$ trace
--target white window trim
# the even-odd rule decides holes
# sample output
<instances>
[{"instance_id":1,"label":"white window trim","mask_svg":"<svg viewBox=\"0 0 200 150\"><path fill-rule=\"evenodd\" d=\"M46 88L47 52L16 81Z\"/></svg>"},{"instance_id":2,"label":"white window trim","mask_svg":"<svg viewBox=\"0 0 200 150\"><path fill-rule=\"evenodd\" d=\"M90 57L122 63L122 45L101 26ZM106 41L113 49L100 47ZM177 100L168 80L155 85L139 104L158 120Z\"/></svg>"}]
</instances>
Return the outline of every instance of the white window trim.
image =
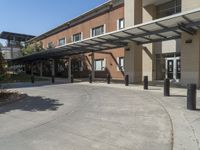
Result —
<instances>
[{"instance_id":1,"label":"white window trim","mask_svg":"<svg viewBox=\"0 0 200 150\"><path fill-rule=\"evenodd\" d=\"M119 63L120 59L121 58L125 59L124 58L123 56L121 57L117 57L117 71L125 71L124 67L123 65L123 69L120 69L121 65L120 67L120 61ZM125 61L126 60L124 60L124 61ZM124 63L125 65L125 62Z\"/></svg>"},{"instance_id":2,"label":"white window trim","mask_svg":"<svg viewBox=\"0 0 200 150\"><path fill-rule=\"evenodd\" d=\"M78 33L73 34L71 37L71 42L75 42L74 39L74 35L79 34L80 33L81 35L81 39L78 41L82 41L83 39L83 32L78 32ZM76 40L76 42L77 42L77 41Z\"/></svg>"},{"instance_id":3,"label":"white window trim","mask_svg":"<svg viewBox=\"0 0 200 150\"><path fill-rule=\"evenodd\" d=\"M95 61L102 61L103 60L101 68L103 70L96 70L96 62L95 64L95 72L101 72L106 70L106 59L96 59L93 61L97 62Z\"/></svg>"},{"instance_id":4,"label":"white window trim","mask_svg":"<svg viewBox=\"0 0 200 150\"><path fill-rule=\"evenodd\" d=\"M90 37L95 37L97 36L92 36L92 33L93 29L99 27L99 26L95 26L97 27L90 28ZM106 24L102 24L104 25L99 25L102 26L103 26L104 30L103 34L107 33L106 29L107 31Z\"/></svg>"},{"instance_id":5,"label":"white window trim","mask_svg":"<svg viewBox=\"0 0 200 150\"><path fill-rule=\"evenodd\" d=\"M119 20L121 19L118 19L117 22L117 30L119 30Z\"/></svg>"},{"instance_id":6,"label":"white window trim","mask_svg":"<svg viewBox=\"0 0 200 150\"><path fill-rule=\"evenodd\" d=\"M117 21L117 29L118 31L123 29L122 27L120 30L119 24L120 22L119 21L123 19L124 21L124 28L125 26L125 19L123 18L119 18Z\"/></svg>"},{"instance_id":7,"label":"white window trim","mask_svg":"<svg viewBox=\"0 0 200 150\"><path fill-rule=\"evenodd\" d=\"M65 41L64 45L68 43L67 42L66 39L68 38L64 37L59 39L58 40L58 44L56 45L60 46L64 46L62 45L58 45L60 44L60 40L65 39Z\"/></svg>"},{"instance_id":8,"label":"white window trim","mask_svg":"<svg viewBox=\"0 0 200 150\"><path fill-rule=\"evenodd\" d=\"M53 42L48 42L47 45L47 49L49 49L49 44L51 43L53 46Z\"/></svg>"}]
</instances>

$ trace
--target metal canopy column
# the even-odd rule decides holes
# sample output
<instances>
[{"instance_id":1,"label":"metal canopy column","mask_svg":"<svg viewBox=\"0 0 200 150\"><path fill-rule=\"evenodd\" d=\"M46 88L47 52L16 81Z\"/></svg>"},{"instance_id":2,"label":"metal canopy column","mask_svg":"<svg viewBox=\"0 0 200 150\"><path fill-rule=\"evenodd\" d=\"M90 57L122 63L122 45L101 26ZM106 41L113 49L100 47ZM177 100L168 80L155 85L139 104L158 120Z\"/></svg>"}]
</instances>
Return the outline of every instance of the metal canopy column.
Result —
<instances>
[{"instance_id":1,"label":"metal canopy column","mask_svg":"<svg viewBox=\"0 0 200 150\"><path fill-rule=\"evenodd\" d=\"M41 78L43 75L43 64L42 60L39 64L40 76Z\"/></svg>"},{"instance_id":2,"label":"metal canopy column","mask_svg":"<svg viewBox=\"0 0 200 150\"><path fill-rule=\"evenodd\" d=\"M91 62L92 60L91 66L92 64L91 68L91 71L92 81L96 80L95 79L95 59L94 52L92 52L91 57Z\"/></svg>"},{"instance_id":3,"label":"metal canopy column","mask_svg":"<svg viewBox=\"0 0 200 150\"><path fill-rule=\"evenodd\" d=\"M55 77L55 60L53 58L51 61L51 69L52 77Z\"/></svg>"},{"instance_id":4,"label":"metal canopy column","mask_svg":"<svg viewBox=\"0 0 200 150\"><path fill-rule=\"evenodd\" d=\"M71 76L72 78L71 71L71 57L69 57L68 62L68 82L71 83Z\"/></svg>"}]
</instances>

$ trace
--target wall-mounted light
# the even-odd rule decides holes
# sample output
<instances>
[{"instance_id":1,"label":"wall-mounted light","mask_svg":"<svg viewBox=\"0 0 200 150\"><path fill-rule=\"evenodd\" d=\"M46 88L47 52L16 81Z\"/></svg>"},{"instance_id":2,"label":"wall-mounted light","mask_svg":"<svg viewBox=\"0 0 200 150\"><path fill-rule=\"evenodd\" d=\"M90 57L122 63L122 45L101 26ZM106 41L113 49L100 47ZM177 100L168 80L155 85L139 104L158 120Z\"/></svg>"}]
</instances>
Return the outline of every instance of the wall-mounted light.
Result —
<instances>
[{"instance_id":1,"label":"wall-mounted light","mask_svg":"<svg viewBox=\"0 0 200 150\"><path fill-rule=\"evenodd\" d=\"M125 48L125 51L130 51L130 48Z\"/></svg>"}]
</instances>

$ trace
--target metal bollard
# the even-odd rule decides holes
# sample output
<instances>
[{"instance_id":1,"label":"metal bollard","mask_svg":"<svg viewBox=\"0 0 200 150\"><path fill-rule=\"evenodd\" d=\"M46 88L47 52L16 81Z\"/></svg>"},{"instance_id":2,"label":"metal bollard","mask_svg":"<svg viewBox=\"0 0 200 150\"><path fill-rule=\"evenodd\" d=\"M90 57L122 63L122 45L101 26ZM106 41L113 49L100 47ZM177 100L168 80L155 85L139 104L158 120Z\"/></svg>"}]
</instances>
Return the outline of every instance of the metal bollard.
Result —
<instances>
[{"instance_id":1,"label":"metal bollard","mask_svg":"<svg viewBox=\"0 0 200 150\"><path fill-rule=\"evenodd\" d=\"M148 76L144 76L144 90L148 90Z\"/></svg>"},{"instance_id":2,"label":"metal bollard","mask_svg":"<svg viewBox=\"0 0 200 150\"><path fill-rule=\"evenodd\" d=\"M92 83L92 76L93 75L89 74L89 83Z\"/></svg>"},{"instance_id":3,"label":"metal bollard","mask_svg":"<svg viewBox=\"0 0 200 150\"><path fill-rule=\"evenodd\" d=\"M164 82L164 96L170 96L170 80L169 79L165 79Z\"/></svg>"},{"instance_id":4,"label":"metal bollard","mask_svg":"<svg viewBox=\"0 0 200 150\"><path fill-rule=\"evenodd\" d=\"M125 86L129 86L129 75L126 75L125 78Z\"/></svg>"},{"instance_id":5,"label":"metal bollard","mask_svg":"<svg viewBox=\"0 0 200 150\"><path fill-rule=\"evenodd\" d=\"M50 78L52 79L52 83L55 83L55 77L53 76Z\"/></svg>"},{"instance_id":6,"label":"metal bollard","mask_svg":"<svg viewBox=\"0 0 200 150\"><path fill-rule=\"evenodd\" d=\"M190 110L196 110L196 97L197 93L196 95L197 90L196 92L197 88L196 84L188 84L187 89L187 109Z\"/></svg>"},{"instance_id":7,"label":"metal bollard","mask_svg":"<svg viewBox=\"0 0 200 150\"><path fill-rule=\"evenodd\" d=\"M35 83L35 79L33 74L31 77L31 83L34 84Z\"/></svg>"},{"instance_id":8,"label":"metal bollard","mask_svg":"<svg viewBox=\"0 0 200 150\"><path fill-rule=\"evenodd\" d=\"M74 83L74 77L75 76L71 75L71 83Z\"/></svg>"},{"instance_id":9,"label":"metal bollard","mask_svg":"<svg viewBox=\"0 0 200 150\"><path fill-rule=\"evenodd\" d=\"M107 84L110 84L111 79L111 75L109 73L107 76Z\"/></svg>"}]
</instances>

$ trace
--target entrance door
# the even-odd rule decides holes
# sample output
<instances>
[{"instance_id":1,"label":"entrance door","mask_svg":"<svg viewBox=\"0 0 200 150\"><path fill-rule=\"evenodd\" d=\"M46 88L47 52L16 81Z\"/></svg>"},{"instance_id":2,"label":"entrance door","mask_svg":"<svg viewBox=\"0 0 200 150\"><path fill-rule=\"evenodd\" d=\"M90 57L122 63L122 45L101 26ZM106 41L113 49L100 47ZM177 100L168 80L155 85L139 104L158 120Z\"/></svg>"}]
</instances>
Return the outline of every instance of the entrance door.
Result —
<instances>
[{"instance_id":1,"label":"entrance door","mask_svg":"<svg viewBox=\"0 0 200 150\"><path fill-rule=\"evenodd\" d=\"M170 60L172 59L168 60L167 61L167 78L172 79L173 79L174 75L174 60Z\"/></svg>"},{"instance_id":2,"label":"entrance door","mask_svg":"<svg viewBox=\"0 0 200 150\"><path fill-rule=\"evenodd\" d=\"M177 59L176 62L176 79L180 79L181 77L181 63L180 59Z\"/></svg>"},{"instance_id":3,"label":"entrance door","mask_svg":"<svg viewBox=\"0 0 200 150\"><path fill-rule=\"evenodd\" d=\"M166 78L172 79L176 81L180 81L179 80L181 77L181 64L180 57L175 57L171 58L166 58Z\"/></svg>"}]
</instances>

